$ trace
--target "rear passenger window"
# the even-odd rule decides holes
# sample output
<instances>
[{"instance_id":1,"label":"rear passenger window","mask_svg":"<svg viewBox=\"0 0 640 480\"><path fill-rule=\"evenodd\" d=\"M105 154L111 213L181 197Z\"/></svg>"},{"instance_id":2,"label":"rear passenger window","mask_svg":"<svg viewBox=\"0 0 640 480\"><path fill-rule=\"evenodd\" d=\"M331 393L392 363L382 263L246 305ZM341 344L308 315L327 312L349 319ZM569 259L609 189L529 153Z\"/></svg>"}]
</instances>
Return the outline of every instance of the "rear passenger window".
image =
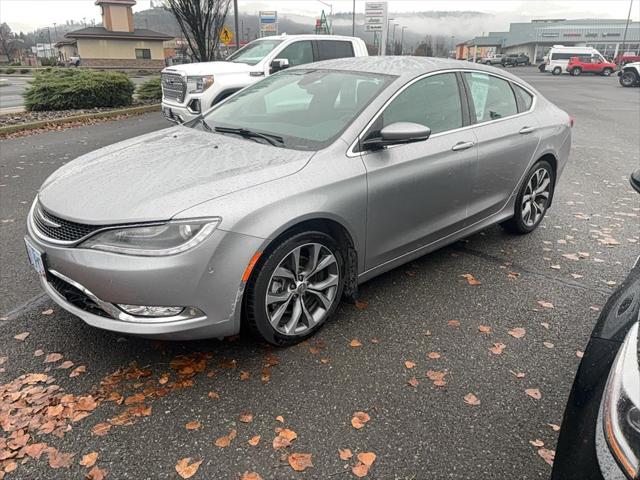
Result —
<instances>
[{"instance_id":1,"label":"rear passenger window","mask_svg":"<svg viewBox=\"0 0 640 480\"><path fill-rule=\"evenodd\" d=\"M477 124L506 117L517 114L518 110L515 96L508 82L500 78L490 75L482 73L464 73L466 80L470 88L472 100L475 111Z\"/></svg>"},{"instance_id":2,"label":"rear passenger window","mask_svg":"<svg viewBox=\"0 0 640 480\"><path fill-rule=\"evenodd\" d=\"M528 92L519 86L512 83L512 86L515 92L518 99L519 107L519 111L523 112L528 111L531 107L533 100L533 96Z\"/></svg>"},{"instance_id":3,"label":"rear passenger window","mask_svg":"<svg viewBox=\"0 0 640 480\"><path fill-rule=\"evenodd\" d=\"M287 46L280 54L276 55L276 58L281 59L287 59L291 67L314 62L311 41L297 41Z\"/></svg>"},{"instance_id":4,"label":"rear passenger window","mask_svg":"<svg viewBox=\"0 0 640 480\"><path fill-rule=\"evenodd\" d=\"M393 100L383 113L381 128L396 122L413 122L429 127L433 134L462 127L462 111L459 91L456 77L453 72L429 76L417 81L408 87Z\"/></svg>"},{"instance_id":5,"label":"rear passenger window","mask_svg":"<svg viewBox=\"0 0 640 480\"><path fill-rule=\"evenodd\" d=\"M354 53L352 43L347 41L325 40L317 40L318 54L318 60L324 60L348 57L353 57Z\"/></svg>"}]
</instances>

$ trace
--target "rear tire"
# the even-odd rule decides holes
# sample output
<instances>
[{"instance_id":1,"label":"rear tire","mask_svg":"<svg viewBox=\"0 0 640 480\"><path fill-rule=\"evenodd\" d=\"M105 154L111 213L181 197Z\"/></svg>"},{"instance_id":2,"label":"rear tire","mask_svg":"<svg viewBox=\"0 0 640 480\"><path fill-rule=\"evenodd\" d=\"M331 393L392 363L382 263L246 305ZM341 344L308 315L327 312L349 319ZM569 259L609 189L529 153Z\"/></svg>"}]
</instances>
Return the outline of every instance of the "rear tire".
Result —
<instances>
[{"instance_id":1,"label":"rear tire","mask_svg":"<svg viewBox=\"0 0 640 480\"><path fill-rule=\"evenodd\" d=\"M552 70L552 74L555 75L559 75L563 72L562 71L561 67L554 67Z\"/></svg>"},{"instance_id":2,"label":"rear tire","mask_svg":"<svg viewBox=\"0 0 640 480\"><path fill-rule=\"evenodd\" d=\"M280 243L259 262L247 285L244 303L247 323L250 330L271 344L278 346L286 346L298 343L314 334L334 313L340 301L343 292L345 280L345 267L343 254L340 250L338 244L331 236L319 231L308 231L294 234Z\"/></svg>"},{"instance_id":3,"label":"rear tire","mask_svg":"<svg viewBox=\"0 0 640 480\"><path fill-rule=\"evenodd\" d=\"M549 162L540 159L528 172L517 196L514 209L514 216L501 224L503 228L512 233L519 234L527 234L535 230L543 219L552 200L555 184L555 173Z\"/></svg>"}]
</instances>

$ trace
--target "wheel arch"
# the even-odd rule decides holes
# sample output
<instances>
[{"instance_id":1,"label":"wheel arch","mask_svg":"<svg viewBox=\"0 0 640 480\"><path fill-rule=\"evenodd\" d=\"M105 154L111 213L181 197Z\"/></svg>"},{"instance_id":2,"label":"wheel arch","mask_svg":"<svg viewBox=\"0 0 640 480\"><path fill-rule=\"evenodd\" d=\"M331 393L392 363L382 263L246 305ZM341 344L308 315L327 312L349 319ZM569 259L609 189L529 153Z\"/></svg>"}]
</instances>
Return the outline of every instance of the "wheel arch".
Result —
<instances>
[{"instance_id":1,"label":"wheel arch","mask_svg":"<svg viewBox=\"0 0 640 480\"><path fill-rule=\"evenodd\" d=\"M536 159L534 164L540 161L547 161L551 166L553 170L554 176L554 187L552 191L551 190L551 195L549 200L549 204L547 208L551 206L553 203L555 188L557 184L558 172L558 162L557 158L555 154L551 152L546 152Z\"/></svg>"}]
</instances>

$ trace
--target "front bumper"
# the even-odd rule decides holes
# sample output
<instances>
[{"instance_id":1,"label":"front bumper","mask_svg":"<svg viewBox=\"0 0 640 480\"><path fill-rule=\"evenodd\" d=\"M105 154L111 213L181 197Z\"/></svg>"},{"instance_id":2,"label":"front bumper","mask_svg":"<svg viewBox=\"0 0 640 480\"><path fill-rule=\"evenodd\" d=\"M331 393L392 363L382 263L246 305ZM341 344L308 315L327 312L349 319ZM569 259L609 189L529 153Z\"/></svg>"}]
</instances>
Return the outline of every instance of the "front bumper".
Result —
<instances>
[{"instance_id":1,"label":"front bumper","mask_svg":"<svg viewBox=\"0 0 640 480\"><path fill-rule=\"evenodd\" d=\"M28 241L43 253L47 276L40 279L43 289L57 304L94 327L126 334L169 340L185 340L229 336L238 333L240 328L241 301L244 288L242 277L245 269L264 240L258 238L217 230L201 244L181 254L163 257L137 257L75 247L61 247L45 243L33 234L32 227L28 222ZM119 315L116 304L193 307L203 313L163 318L135 317L123 313ZM55 285L61 280L72 285L94 302L70 302ZM100 303L111 304L112 308L100 308Z\"/></svg>"},{"instance_id":2,"label":"front bumper","mask_svg":"<svg viewBox=\"0 0 640 480\"><path fill-rule=\"evenodd\" d=\"M201 100L198 98L194 98L189 101L197 100L200 106L200 111L196 111L188 106L189 104L185 105L169 102L165 100L162 101L162 112L166 119L176 123L186 123L198 117L202 109Z\"/></svg>"}]
</instances>

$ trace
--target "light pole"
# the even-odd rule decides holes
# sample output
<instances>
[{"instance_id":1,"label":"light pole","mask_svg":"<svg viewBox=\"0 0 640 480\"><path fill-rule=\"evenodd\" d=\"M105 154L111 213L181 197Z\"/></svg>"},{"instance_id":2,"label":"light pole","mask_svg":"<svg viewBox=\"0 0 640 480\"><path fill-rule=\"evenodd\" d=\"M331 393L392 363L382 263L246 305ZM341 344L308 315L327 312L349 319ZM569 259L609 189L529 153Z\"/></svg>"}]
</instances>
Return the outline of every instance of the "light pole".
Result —
<instances>
[{"instance_id":1,"label":"light pole","mask_svg":"<svg viewBox=\"0 0 640 480\"><path fill-rule=\"evenodd\" d=\"M407 30L407 26L402 26L401 35L401 56L404 55L404 32L406 28Z\"/></svg>"},{"instance_id":2,"label":"light pole","mask_svg":"<svg viewBox=\"0 0 640 480\"><path fill-rule=\"evenodd\" d=\"M384 45L383 55L386 55L389 42L389 36L390 22L396 19L392 18L388 18L386 27L385 34L383 37L384 41Z\"/></svg>"},{"instance_id":3,"label":"light pole","mask_svg":"<svg viewBox=\"0 0 640 480\"><path fill-rule=\"evenodd\" d=\"M236 52L240 47L240 38L239 23L238 8L238 4L237 0L233 0L234 16L234 23L236 38Z\"/></svg>"},{"instance_id":4,"label":"light pole","mask_svg":"<svg viewBox=\"0 0 640 480\"><path fill-rule=\"evenodd\" d=\"M622 63L623 58L625 51L625 46L628 28L632 9L633 0L630 0L629 10L627 20L625 26L623 37L622 46L622 53L619 57L620 59L620 63Z\"/></svg>"},{"instance_id":5,"label":"light pole","mask_svg":"<svg viewBox=\"0 0 640 480\"><path fill-rule=\"evenodd\" d=\"M355 37L355 15L356 17L355 8L356 0L353 0L352 13L352 37Z\"/></svg>"},{"instance_id":6,"label":"light pole","mask_svg":"<svg viewBox=\"0 0 640 480\"><path fill-rule=\"evenodd\" d=\"M395 31L397 26L400 24L394 23L393 27L392 40L392 44L393 54L395 55L396 44Z\"/></svg>"}]
</instances>

